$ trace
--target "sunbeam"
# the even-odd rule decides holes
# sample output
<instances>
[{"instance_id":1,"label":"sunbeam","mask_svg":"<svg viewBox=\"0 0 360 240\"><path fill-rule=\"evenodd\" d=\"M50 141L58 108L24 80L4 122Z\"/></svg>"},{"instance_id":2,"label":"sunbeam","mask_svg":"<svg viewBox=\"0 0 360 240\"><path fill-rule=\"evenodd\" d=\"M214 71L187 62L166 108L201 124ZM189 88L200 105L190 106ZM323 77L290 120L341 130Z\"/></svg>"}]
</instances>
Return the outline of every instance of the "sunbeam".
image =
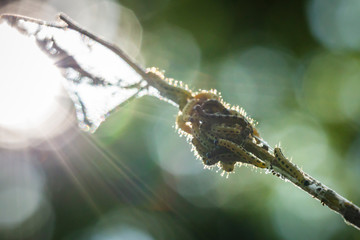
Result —
<instances>
[{"instance_id":1,"label":"sunbeam","mask_svg":"<svg viewBox=\"0 0 360 240\"><path fill-rule=\"evenodd\" d=\"M70 161L60 149L59 151L56 147L52 147L52 145L51 141L47 141L47 142L52 149L54 153L59 161L71 178L72 181L79 190L85 200L93 210L96 215L99 216L103 213L102 212L93 200L91 196L88 192L84 185L81 181L79 177L74 173L74 171L71 166L67 161L71 162Z\"/></svg>"}]
</instances>

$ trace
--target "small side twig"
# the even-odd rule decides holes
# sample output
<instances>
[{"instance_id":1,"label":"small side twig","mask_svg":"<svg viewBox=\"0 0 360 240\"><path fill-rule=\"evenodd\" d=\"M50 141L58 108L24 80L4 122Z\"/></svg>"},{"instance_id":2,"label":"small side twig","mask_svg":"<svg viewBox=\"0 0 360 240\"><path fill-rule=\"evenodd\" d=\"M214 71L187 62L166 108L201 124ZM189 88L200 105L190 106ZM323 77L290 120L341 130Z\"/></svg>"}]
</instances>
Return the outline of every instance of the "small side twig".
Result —
<instances>
[{"instance_id":1,"label":"small side twig","mask_svg":"<svg viewBox=\"0 0 360 240\"><path fill-rule=\"evenodd\" d=\"M127 54L114 44L110 43L103 39L86 30L81 27L73 20L63 13L59 13L59 19L60 19L66 23L68 28L72 29L88 37L106 47L115 53L134 69L135 71L145 79L147 76L145 69L143 68L139 65L134 62Z\"/></svg>"}]
</instances>

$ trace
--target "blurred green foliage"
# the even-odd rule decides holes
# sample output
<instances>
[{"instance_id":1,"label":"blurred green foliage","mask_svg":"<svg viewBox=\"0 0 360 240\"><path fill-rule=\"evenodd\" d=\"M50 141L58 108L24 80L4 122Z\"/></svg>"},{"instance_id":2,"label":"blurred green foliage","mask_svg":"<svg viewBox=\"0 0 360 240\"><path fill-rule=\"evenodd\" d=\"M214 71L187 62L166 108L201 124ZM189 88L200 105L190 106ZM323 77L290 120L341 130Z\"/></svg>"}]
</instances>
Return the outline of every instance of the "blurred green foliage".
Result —
<instances>
[{"instance_id":1,"label":"blurred green foliage","mask_svg":"<svg viewBox=\"0 0 360 240\"><path fill-rule=\"evenodd\" d=\"M52 238L57 239L267 239L357 239L359 235L358 231L346 225L340 217L291 184L249 167L238 168L229 178L223 177L216 171L203 170L201 162L195 159L185 138L179 138L174 128L177 109L153 97L144 97L130 103L107 120L92 137L73 129L54 140L63 144L60 154L38 148L32 149L32 154L49 160L42 162L53 213ZM215 88L221 91L225 101L244 107L250 115L260 122L258 127L263 138L273 146L280 142L285 151L303 170L355 203L360 203L360 192L358 186L360 179L360 136L359 132L360 100L360 66L359 49L350 48L332 48L322 42L314 32L313 23L309 12L317 11L316 5L319 1L246 0L242 1L188 0L177 1L163 0L150 1L138 0L126 0L118 2L133 11L139 20L143 30L142 53L147 66L155 66L166 70L166 75L190 84L193 90ZM37 239L44 231L40 230L28 239ZM2 236L14 236L5 232Z\"/></svg>"}]
</instances>

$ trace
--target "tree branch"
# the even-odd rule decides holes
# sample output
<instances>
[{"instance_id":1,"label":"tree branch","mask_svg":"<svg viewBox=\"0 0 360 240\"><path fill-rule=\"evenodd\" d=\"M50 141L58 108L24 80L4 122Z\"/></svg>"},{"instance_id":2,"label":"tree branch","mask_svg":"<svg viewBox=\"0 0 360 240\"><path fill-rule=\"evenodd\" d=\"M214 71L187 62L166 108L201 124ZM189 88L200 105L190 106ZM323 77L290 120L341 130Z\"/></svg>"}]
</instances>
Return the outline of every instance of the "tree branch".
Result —
<instances>
[{"instance_id":1,"label":"tree branch","mask_svg":"<svg viewBox=\"0 0 360 240\"><path fill-rule=\"evenodd\" d=\"M109 49L131 66L149 85L157 89L161 95L177 104L181 108L176 121L179 130L190 138L197 155L202 159L205 165L211 166L216 164L224 170L228 172L232 171L236 163L243 163L266 169L270 173L284 180L289 181L343 217L346 222L360 231L360 211L359 207L301 170L284 156L279 147L272 148L259 136L252 119L248 118L243 110L236 108L230 108L215 91L201 91L197 93L193 93L185 87L177 86L177 82L167 79L156 69L145 70L133 61L118 47L83 29L62 12L59 17L68 26L62 26L11 14L1 15L0 19L6 19L9 23L13 23L20 19L58 28L70 28L88 37ZM73 61L72 64L81 71L81 66ZM82 74L88 74L85 70Z\"/></svg>"},{"instance_id":2,"label":"tree branch","mask_svg":"<svg viewBox=\"0 0 360 240\"><path fill-rule=\"evenodd\" d=\"M274 166L273 164L271 171L274 175L289 181L301 189L309 194L314 198L318 199L322 204L327 206L331 209L339 214L344 218L345 222L359 230L360 230L360 208L325 185L311 176L302 171L302 173L306 179L306 182L301 183L295 178L289 176L287 170L282 168L281 166ZM267 153L254 142L247 141L246 147L249 151L254 153L256 155L261 156L261 159L270 163L272 162L275 156L269 152ZM260 140L265 143L261 138ZM268 144L269 149L271 149Z\"/></svg>"}]
</instances>

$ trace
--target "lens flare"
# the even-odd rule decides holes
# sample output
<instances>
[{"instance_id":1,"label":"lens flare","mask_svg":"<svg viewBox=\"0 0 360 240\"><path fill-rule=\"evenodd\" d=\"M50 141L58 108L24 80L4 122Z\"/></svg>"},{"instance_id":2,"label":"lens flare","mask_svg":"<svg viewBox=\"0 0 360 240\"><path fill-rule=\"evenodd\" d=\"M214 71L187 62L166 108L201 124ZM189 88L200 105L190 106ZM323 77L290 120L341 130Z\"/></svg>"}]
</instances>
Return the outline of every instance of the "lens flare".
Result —
<instances>
[{"instance_id":1,"label":"lens flare","mask_svg":"<svg viewBox=\"0 0 360 240\"><path fill-rule=\"evenodd\" d=\"M47 136L56 129L57 133L59 129L59 120L64 120L69 109L63 105L61 99L66 99L62 90L61 83L61 76L59 72L49 59L38 48L32 38L23 36L6 24L4 23L0 25L0 31L3 35L0 39L0 64L1 68L0 91L0 111L1 115L0 120L1 138L0 143L5 141L14 143L24 142L24 139L28 139L35 135Z\"/></svg>"}]
</instances>

